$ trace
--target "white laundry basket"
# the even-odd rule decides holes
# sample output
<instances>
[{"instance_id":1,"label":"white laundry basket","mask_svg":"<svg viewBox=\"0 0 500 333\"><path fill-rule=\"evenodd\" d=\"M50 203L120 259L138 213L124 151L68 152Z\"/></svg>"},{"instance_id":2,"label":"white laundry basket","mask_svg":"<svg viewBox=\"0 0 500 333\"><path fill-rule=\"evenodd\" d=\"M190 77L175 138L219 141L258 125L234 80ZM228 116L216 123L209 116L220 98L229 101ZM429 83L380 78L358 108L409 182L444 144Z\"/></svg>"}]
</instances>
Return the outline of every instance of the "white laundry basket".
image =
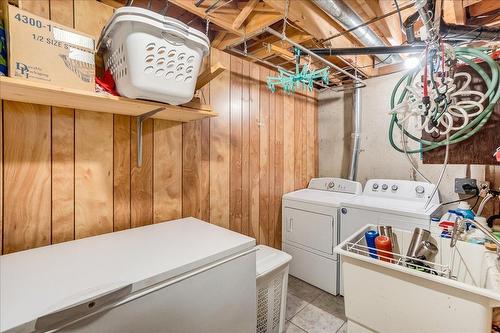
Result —
<instances>
[{"instance_id":1,"label":"white laundry basket","mask_svg":"<svg viewBox=\"0 0 500 333\"><path fill-rule=\"evenodd\" d=\"M203 58L209 51L210 42L206 35L177 20L145 9L134 7L122 7L116 11L103 30L99 43L99 47L105 47L104 60L105 68L111 71L119 94L131 98L138 98L158 101L176 105L182 104L190 101L193 97L197 78Z\"/></svg>"},{"instance_id":2,"label":"white laundry basket","mask_svg":"<svg viewBox=\"0 0 500 333\"><path fill-rule=\"evenodd\" d=\"M288 280L289 264L292 258L289 254L260 244L257 248L256 258L257 284L257 322L256 333L283 333L286 308L287 284Z\"/></svg>"}]
</instances>

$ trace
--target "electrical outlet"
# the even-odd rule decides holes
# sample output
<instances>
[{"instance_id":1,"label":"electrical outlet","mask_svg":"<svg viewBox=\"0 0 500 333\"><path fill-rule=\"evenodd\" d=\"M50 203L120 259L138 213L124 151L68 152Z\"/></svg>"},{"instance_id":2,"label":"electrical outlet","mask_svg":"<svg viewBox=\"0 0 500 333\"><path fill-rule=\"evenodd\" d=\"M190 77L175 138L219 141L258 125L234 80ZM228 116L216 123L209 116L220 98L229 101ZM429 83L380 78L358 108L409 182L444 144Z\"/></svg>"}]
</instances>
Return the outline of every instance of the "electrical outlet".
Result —
<instances>
[{"instance_id":1,"label":"electrical outlet","mask_svg":"<svg viewBox=\"0 0 500 333\"><path fill-rule=\"evenodd\" d=\"M455 178L455 193L460 194L475 194L476 192L475 190L471 189L467 189L467 190L462 187L465 185L470 185L471 188L475 188L477 186L477 182L476 179L466 178Z\"/></svg>"}]
</instances>

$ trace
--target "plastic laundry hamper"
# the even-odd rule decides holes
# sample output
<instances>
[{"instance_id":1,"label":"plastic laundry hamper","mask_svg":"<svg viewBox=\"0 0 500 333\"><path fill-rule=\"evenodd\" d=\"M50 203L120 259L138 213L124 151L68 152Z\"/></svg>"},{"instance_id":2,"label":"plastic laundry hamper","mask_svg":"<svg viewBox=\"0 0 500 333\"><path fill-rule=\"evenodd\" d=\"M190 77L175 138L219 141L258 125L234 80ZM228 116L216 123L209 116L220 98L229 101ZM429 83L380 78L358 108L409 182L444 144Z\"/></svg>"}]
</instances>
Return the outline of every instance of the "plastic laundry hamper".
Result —
<instances>
[{"instance_id":1,"label":"plastic laundry hamper","mask_svg":"<svg viewBox=\"0 0 500 333\"><path fill-rule=\"evenodd\" d=\"M158 101L176 105L188 102L193 98L197 78L203 58L209 51L210 42L206 35L177 20L145 9L134 7L122 7L116 11L103 30L99 42L99 48L104 48L104 65L112 74L119 94L131 98L138 98Z\"/></svg>"},{"instance_id":2,"label":"plastic laundry hamper","mask_svg":"<svg viewBox=\"0 0 500 333\"><path fill-rule=\"evenodd\" d=\"M257 282L257 322L256 333L279 333L283 332L285 319L286 305L287 287L289 267L289 263L292 258L289 254L260 244L257 248L256 260Z\"/></svg>"}]
</instances>

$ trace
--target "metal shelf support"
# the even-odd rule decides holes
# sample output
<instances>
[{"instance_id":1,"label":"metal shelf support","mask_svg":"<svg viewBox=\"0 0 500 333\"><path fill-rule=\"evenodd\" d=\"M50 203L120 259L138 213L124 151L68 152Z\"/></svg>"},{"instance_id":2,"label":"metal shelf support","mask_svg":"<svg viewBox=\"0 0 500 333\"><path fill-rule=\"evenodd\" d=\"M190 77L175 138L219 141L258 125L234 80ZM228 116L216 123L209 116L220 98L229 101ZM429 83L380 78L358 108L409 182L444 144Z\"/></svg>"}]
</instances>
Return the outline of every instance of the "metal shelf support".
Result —
<instances>
[{"instance_id":1,"label":"metal shelf support","mask_svg":"<svg viewBox=\"0 0 500 333\"><path fill-rule=\"evenodd\" d=\"M142 151L143 137L142 133L143 127L143 122L159 112L165 110L164 106L156 109L140 115L136 117L137 133L137 165L138 167L142 167Z\"/></svg>"}]
</instances>

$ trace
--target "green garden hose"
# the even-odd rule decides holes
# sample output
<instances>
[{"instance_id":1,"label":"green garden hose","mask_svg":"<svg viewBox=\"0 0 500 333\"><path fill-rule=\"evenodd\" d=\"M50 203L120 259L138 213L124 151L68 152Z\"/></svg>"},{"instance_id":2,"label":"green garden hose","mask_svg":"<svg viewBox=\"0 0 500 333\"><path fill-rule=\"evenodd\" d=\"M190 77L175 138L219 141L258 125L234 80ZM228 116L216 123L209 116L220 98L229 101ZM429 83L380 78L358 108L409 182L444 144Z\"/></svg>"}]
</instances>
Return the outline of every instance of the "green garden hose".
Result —
<instances>
[{"instance_id":1,"label":"green garden hose","mask_svg":"<svg viewBox=\"0 0 500 333\"><path fill-rule=\"evenodd\" d=\"M448 144L454 144L465 140L477 133L487 122L494 111L495 105L500 97L499 81L500 71L500 66L489 56L483 52L472 48L458 48L454 50L458 59L467 64L477 72L485 82L488 89L485 95L489 100L489 105L469 123L463 128L450 135L448 139L434 142L415 137L404 129L397 121L397 116L394 112L391 117L389 129L389 140L393 148L400 152L405 151L395 144L393 135L395 123L401 131L404 131L404 135L421 144L421 148L412 150L407 150L407 153L419 153L432 150ZM406 73L397 83L391 95L390 105L392 110L398 104L401 104L404 100L408 91L406 87L410 86L418 72L418 69ZM469 59L469 57L481 58L489 67L491 71L491 77L478 65ZM400 95L396 96L402 84L406 79L406 85ZM396 105L395 99L399 99ZM443 116L440 113L439 117Z\"/></svg>"}]
</instances>

